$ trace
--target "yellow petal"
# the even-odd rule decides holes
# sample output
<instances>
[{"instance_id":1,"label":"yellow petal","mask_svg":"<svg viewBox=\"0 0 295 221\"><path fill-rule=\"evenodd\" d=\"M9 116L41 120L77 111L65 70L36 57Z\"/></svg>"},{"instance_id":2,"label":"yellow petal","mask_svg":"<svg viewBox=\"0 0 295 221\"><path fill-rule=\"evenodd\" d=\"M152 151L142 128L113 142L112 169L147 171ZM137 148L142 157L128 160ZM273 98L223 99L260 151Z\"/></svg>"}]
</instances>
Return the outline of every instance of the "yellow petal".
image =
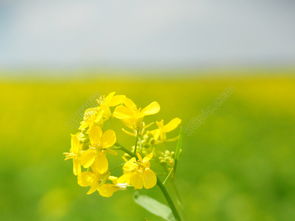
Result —
<instances>
[{"instance_id":1,"label":"yellow petal","mask_svg":"<svg viewBox=\"0 0 295 221\"><path fill-rule=\"evenodd\" d=\"M103 148L107 148L113 146L115 144L116 140L116 135L114 131L112 130L107 130L107 131L103 133L103 135L101 139L101 144Z\"/></svg>"},{"instance_id":2,"label":"yellow petal","mask_svg":"<svg viewBox=\"0 0 295 221\"><path fill-rule=\"evenodd\" d=\"M111 197L113 194L115 192L120 189L113 184L103 184L101 185L97 188L97 189L100 195L104 197Z\"/></svg>"},{"instance_id":3,"label":"yellow petal","mask_svg":"<svg viewBox=\"0 0 295 221\"><path fill-rule=\"evenodd\" d=\"M85 168L89 168L94 162L97 154L96 155L97 151L93 149L89 149L81 153L80 161L81 165Z\"/></svg>"},{"instance_id":4,"label":"yellow petal","mask_svg":"<svg viewBox=\"0 0 295 221\"><path fill-rule=\"evenodd\" d=\"M98 184L96 184L92 186L91 187L86 194L88 195L93 193L97 190L98 186Z\"/></svg>"},{"instance_id":5,"label":"yellow petal","mask_svg":"<svg viewBox=\"0 0 295 221\"><path fill-rule=\"evenodd\" d=\"M161 131L158 129L156 129L149 132L153 135L153 136L155 140L158 140L161 134Z\"/></svg>"},{"instance_id":6,"label":"yellow petal","mask_svg":"<svg viewBox=\"0 0 295 221\"><path fill-rule=\"evenodd\" d=\"M97 152L96 158L93 164L92 165L92 170L96 172L101 174L105 173L108 169L108 161L106 157L104 152L99 152L98 154Z\"/></svg>"},{"instance_id":7,"label":"yellow petal","mask_svg":"<svg viewBox=\"0 0 295 221\"><path fill-rule=\"evenodd\" d=\"M143 116L156 114L157 113L160 111L160 107L159 103L154 101L154 102L151 103L144 108L143 108L141 112L143 115Z\"/></svg>"},{"instance_id":8,"label":"yellow petal","mask_svg":"<svg viewBox=\"0 0 295 221\"><path fill-rule=\"evenodd\" d=\"M136 154L139 161L142 161L143 158L142 157L138 151Z\"/></svg>"},{"instance_id":9,"label":"yellow petal","mask_svg":"<svg viewBox=\"0 0 295 221\"><path fill-rule=\"evenodd\" d=\"M134 114L133 111L126 107L122 105L118 106L117 106L114 111L113 116L116 118L121 120L126 119L132 118Z\"/></svg>"},{"instance_id":10,"label":"yellow petal","mask_svg":"<svg viewBox=\"0 0 295 221\"><path fill-rule=\"evenodd\" d=\"M105 110L101 109L97 112L97 114L95 119L95 123L99 124L100 126L103 122L103 118L105 113ZM92 127L91 125L90 129Z\"/></svg>"},{"instance_id":11,"label":"yellow petal","mask_svg":"<svg viewBox=\"0 0 295 221\"><path fill-rule=\"evenodd\" d=\"M73 154L68 152L64 152L63 154L65 155L65 159L63 160L68 160L73 158Z\"/></svg>"},{"instance_id":12,"label":"yellow petal","mask_svg":"<svg viewBox=\"0 0 295 221\"><path fill-rule=\"evenodd\" d=\"M71 135L71 147L70 152L74 153L78 153L81 149L82 146L80 142L78 136L79 136L78 132L77 134Z\"/></svg>"},{"instance_id":13,"label":"yellow petal","mask_svg":"<svg viewBox=\"0 0 295 221\"><path fill-rule=\"evenodd\" d=\"M101 138L102 134L102 130L101 127L98 126L94 124L89 128L88 134L89 132L89 138L91 145L96 146L94 145L99 145L100 143Z\"/></svg>"},{"instance_id":14,"label":"yellow petal","mask_svg":"<svg viewBox=\"0 0 295 221\"><path fill-rule=\"evenodd\" d=\"M104 103L107 105L109 105L109 104L113 98L116 92L112 92L108 94L104 99Z\"/></svg>"},{"instance_id":15,"label":"yellow petal","mask_svg":"<svg viewBox=\"0 0 295 221\"><path fill-rule=\"evenodd\" d=\"M137 128L138 120L139 120L135 114L133 117L133 118L128 119L124 119L122 120L125 125L129 128L133 130L136 130Z\"/></svg>"},{"instance_id":16,"label":"yellow petal","mask_svg":"<svg viewBox=\"0 0 295 221\"><path fill-rule=\"evenodd\" d=\"M130 181L131 173L126 173L124 174L117 179L116 183L125 183L130 184Z\"/></svg>"},{"instance_id":17,"label":"yellow petal","mask_svg":"<svg viewBox=\"0 0 295 221\"><path fill-rule=\"evenodd\" d=\"M135 170L139 167L138 166L136 162L136 158L134 157L132 158L124 164L123 168L124 172L130 172Z\"/></svg>"},{"instance_id":18,"label":"yellow petal","mask_svg":"<svg viewBox=\"0 0 295 221\"><path fill-rule=\"evenodd\" d=\"M98 176L91 172L83 172L78 175L78 184L83 187L90 186L91 186L98 181Z\"/></svg>"},{"instance_id":19,"label":"yellow petal","mask_svg":"<svg viewBox=\"0 0 295 221\"><path fill-rule=\"evenodd\" d=\"M123 128L122 127L122 131L128 135L132 136L136 136L135 132L131 132Z\"/></svg>"},{"instance_id":20,"label":"yellow petal","mask_svg":"<svg viewBox=\"0 0 295 221\"><path fill-rule=\"evenodd\" d=\"M145 168L150 168L150 160L152 159L153 155L153 153L151 153L149 154L143 158L142 163Z\"/></svg>"},{"instance_id":21,"label":"yellow petal","mask_svg":"<svg viewBox=\"0 0 295 221\"><path fill-rule=\"evenodd\" d=\"M136 189L142 189L143 185L143 179L142 174L138 172L135 172L131 174L130 181L130 185L131 185Z\"/></svg>"},{"instance_id":22,"label":"yellow petal","mask_svg":"<svg viewBox=\"0 0 295 221\"><path fill-rule=\"evenodd\" d=\"M74 175L79 175L81 172L81 167L80 163L78 159L73 159L73 171Z\"/></svg>"},{"instance_id":23,"label":"yellow petal","mask_svg":"<svg viewBox=\"0 0 295 221\"><path fill-rule=\"evenodd\" d=\"M165 132L169 132L173 130L178 127L181 122L181 119L179 118L175 118L173 119L168 123L163 127L165 128L163 128Z\"/></svg>"},{"instance_id":24,"label":"yellow petal","mask_svg":"<svg viewBox=\"0 0 295 221\"><path fill-rule=\"evenodd\" d=\"M143 179L144 187L147 189L149 189L155 186L157 182L157 178L154 172L150 169L146 169L143 174Z\"/></svg>"},{"instance_id":25,"label":"yellow petal","mask_svg":"<svg viewBox=\"0 0 295 221\"><path fill-rule=\"evenodd\" d=\"M98 110L97 107L93 107L95 108L89 108L85 110L83 120L81 123L80 127L79 128L80 130L84 130L85 129L93 124Z\"/></svg>"},{"instance_id":26,"label":"yellow petal","mask_svg":"<svg viewBox=\"0 0 295 221\"><path fill-rule=\"evenodd\" d=\"M150 161L153 157L153 153L151 153L147 155L143 158L142 162L143 160L143 163L146 163Z\"/></svg>"},{"instance_id":27,"label":"yellow petal","mask_svg":"<svg viewBox=\"0 0 295 221\"><path fill-rule=\"evenodd\" d=\"M80 123L79 130L83 131L84 130L89 126L87 122L85 121L81 121Z\"/></svg>"},{"instance_id":28,"label":"yellow petal","mask_svg":"<svg viewBox=\"0 0 295 221\"><path fill-rule=\"evenodd\" d=\"M86 121L93 118L96 114L97 112L97 107L92 107L94 108L89 108L85 110L83 118L83 120L87 120Z\"/></svg>"},{"instance_id":29,"label":"yellow petal","mask_svg":"<svg viewBox=\"0 0 295 221\"><path fill-rule=\"evenodd\" d=\"M110 101L109 106L116 106L123 103L126 98L125 95L115 95L115 97L114 95Z\"/></svg>"},{"instance_id":30,"label":"yellow petal","mask_svg":"<svg viewBox=\"0 0 295 221\"><path fill-rule=\"evenodd\" d=\"M129 98L125 97L124 102L125 106L129 108L129 109L133 109L136 110L137 108L136 104Z\"/></svg>"},{"instance_id":31,"label":"yellow petal","mask_svg":"<svg viewBox=\"0 0 295 221\"><path fill-rule=\"evenodd\" d=\"M109 176L108 179L114 183L116 184L118 179L118 177L114 176Z\"/></svg>"}]
</instances>

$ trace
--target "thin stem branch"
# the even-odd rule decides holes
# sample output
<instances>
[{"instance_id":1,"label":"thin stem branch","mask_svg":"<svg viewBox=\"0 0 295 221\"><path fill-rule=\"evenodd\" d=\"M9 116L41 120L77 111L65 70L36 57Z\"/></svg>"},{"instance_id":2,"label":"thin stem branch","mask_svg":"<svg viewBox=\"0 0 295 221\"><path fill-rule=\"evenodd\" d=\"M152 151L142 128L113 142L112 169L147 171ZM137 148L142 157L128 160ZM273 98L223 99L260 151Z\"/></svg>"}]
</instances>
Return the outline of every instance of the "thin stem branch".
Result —
<instances>
[{"instance_id":1,"label":"thin stem branch","mask_svg":"<svg viewBox=\"0 0 295 221\"><path fill-rule=\"evenodd\" d=\"M118 143L116 143L115 146L120 147L118 148L132 157L135 156L133 153L122 145Z\"/></svg>"},{"instance_id":2,"label":"thin stem branch","mask_svg":"<svg viewBox=\"0 0 295 221\"><path fill-rule=\"evenodd\" d=\"M160 189L165 197L166 200L168 204L171 209L174 216L177 221L181 221L180 215L179 214L169 194L166 188L157 176L157 184Z\"/></svg>"},{"instance_id":3,"label":"thin stem branch","mask_svg":"<svg viewBox=\"0 0 295 221\"><path fill-rule=\"evenodd\" d=\"M169 172L165 179L164 178L163 184L165 185L168 180L171 176L174 169L173 167L172 167Z\"/></svg>"},{"instance_id":4,"label":"thin stem branch","mask_svg":"<svg viewBox=\"0 0 295 221\"><path fill-rule=\"evenodd\" d=\"M137 134L136 138L134 151L134 155L136 155L137 147L139 138L138 133L138 129L136 133L137 133Z\"/></svg>"}]
</instances>

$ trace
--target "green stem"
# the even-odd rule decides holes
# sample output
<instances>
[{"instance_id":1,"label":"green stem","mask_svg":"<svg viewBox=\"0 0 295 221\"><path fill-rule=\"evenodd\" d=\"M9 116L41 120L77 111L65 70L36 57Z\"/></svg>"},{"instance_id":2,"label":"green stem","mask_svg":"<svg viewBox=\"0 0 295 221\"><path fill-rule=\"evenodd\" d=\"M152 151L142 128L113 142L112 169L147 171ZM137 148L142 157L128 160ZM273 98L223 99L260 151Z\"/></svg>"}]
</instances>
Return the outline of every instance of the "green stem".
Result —
<instances>
[{"instance_id":1,"label":"green stem","mask_svg":"<svg viewBox=\"0 0 295 221\"><path fill-rule=\"evenodd\" d=\"M177 221L181 221L180 215L179 214L169 194L166 188L157 176L157 184L160 189L165 197L166 200L168 204L171 209L174 216Z\"/></svg>"},{"instance_id":2,"label":"green stem","mask_svg":"<svg viewBox=\"0 0 295 221\"><path fill-rule=\"evenodd\" d=\"M171 168L168 174L164 180L163 182L164 186L168 180L171 176L174 169L175 168Z\"/></svg>"},{"instance_id":3,"label":"green stem","mask_svg":"<svg viewBox=\"0 0 295 221\"><path fill-rule=\"evenodd\" d=\"M117 143L114 145L120 148L120 150L121 150L129 155L133 157L135 157L135 155L130 151L122 145L118 143Z\"/></svg>"},{"instance_id":4,"label":"green stem","mask_svg":"<svg viewBox=\"0 0 295 221\"><path fill-rule=\"evenodd\" d=\"M160 180L158 176L157 179L157 184L164 196L168 204L171 209L174 216L177 221L181 221L180 215L179 214L174 204L172 199L169 194L166 188L162 182ZM120 149L128 154L132 157L137 157L133 153L123 146L121 144L117 143L115 145L120 148Z\"/></svg>"},{"instance_id":5,"label":"green stem","mask_svg":"<svg viewBox=\"0 0 295 221\"><path fill-rule=\"evenodd\" d=\"M137 147L139 138L138 137L138 130L137 132L136 141L135 142L134 155L136 156Z\"/></svg>"}]
</instances>

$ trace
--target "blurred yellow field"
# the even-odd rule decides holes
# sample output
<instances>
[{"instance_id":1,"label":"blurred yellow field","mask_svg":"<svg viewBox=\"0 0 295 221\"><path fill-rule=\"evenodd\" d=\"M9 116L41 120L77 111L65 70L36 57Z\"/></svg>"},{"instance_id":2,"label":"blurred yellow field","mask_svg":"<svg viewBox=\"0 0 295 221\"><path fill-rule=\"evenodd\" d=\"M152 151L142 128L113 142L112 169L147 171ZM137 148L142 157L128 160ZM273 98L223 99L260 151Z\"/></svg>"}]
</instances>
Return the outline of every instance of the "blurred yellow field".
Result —
<instances>
[{"instance_id":1,"label":"blurred yellow field","mask_svg":"<svg viewBox=\"0 0 295 221\"><path fill-rule=\"evenodd\" d=\"M295 201L295 160L295 79L290 73L285 75L274 74L268 77L261 75L249 77L199 77L168 80L160 79L135 79L117 80L109 78L96 79L49 81L42 79L38 80L14 81L3 80L0 84L1 91L0 128L0 172L2 180L0 184L0 220L97 220L98 215L101 220L162 220L145 211L132 201L132 191L120 192L111 199L102 198L95 194L86 197L85 190L76 186L74 177L71 173L71 162L64 162L62 153L68 151L70 143L69 135L77 129L85 108L95 106L95 98L113 91L128 95L143 106L154 100L158 101L162 108L159 116L167 120L177 115L183 119L183 135L184 149L177 173L177 188L182 198L182 214L186 220L226 220L293 221L295 217L294 205ZM164 201L157 189L153 188L148 194L159 197ZM173 186L169 186L170 191L174 192Z\"/></svg>"}]
</instances>

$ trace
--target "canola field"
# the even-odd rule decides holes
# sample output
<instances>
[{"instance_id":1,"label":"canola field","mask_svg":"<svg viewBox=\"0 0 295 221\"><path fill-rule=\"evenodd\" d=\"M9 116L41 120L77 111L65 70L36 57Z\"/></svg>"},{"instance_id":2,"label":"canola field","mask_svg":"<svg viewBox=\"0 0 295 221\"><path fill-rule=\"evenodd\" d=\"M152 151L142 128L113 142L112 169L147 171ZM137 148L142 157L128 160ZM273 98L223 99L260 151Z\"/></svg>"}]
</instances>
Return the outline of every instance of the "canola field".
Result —
<instances>
[{"instance_id":1,"label":"canola field","mask_svg":"<svg viewBox=\"0 0 295 221\"><path fill-rule=\"evenodd\" d=\"M110 198L102 198L98 194L86 195L87 189L78 186L72 173L71 162L65 161L62 153L70 149L70 134L76 132L83 115L83 111L88 107L95 106L96 98L112 91L127 95L143 106L155 100L162 106L159 116L167 121L176 116L182 118L183 152L178 167L175 185L169 184L168 189L175 196L180 195L178 206L184 219L188 221L295 221L295 80L294 73L282 75L278 73L269 76L257 75L233 77L200 77L165 79L134 79L130 77L125 80L106 78L48 80L44 79L18 80L0 80L1 95L0 122L0 220L40 220L45 221L111 220L115 221L162 220L143 209L133 201L133 190L119 192ZM156 186L150 191L141 192L152 195L165 202Z\"/></svg>"}]
</instances>

